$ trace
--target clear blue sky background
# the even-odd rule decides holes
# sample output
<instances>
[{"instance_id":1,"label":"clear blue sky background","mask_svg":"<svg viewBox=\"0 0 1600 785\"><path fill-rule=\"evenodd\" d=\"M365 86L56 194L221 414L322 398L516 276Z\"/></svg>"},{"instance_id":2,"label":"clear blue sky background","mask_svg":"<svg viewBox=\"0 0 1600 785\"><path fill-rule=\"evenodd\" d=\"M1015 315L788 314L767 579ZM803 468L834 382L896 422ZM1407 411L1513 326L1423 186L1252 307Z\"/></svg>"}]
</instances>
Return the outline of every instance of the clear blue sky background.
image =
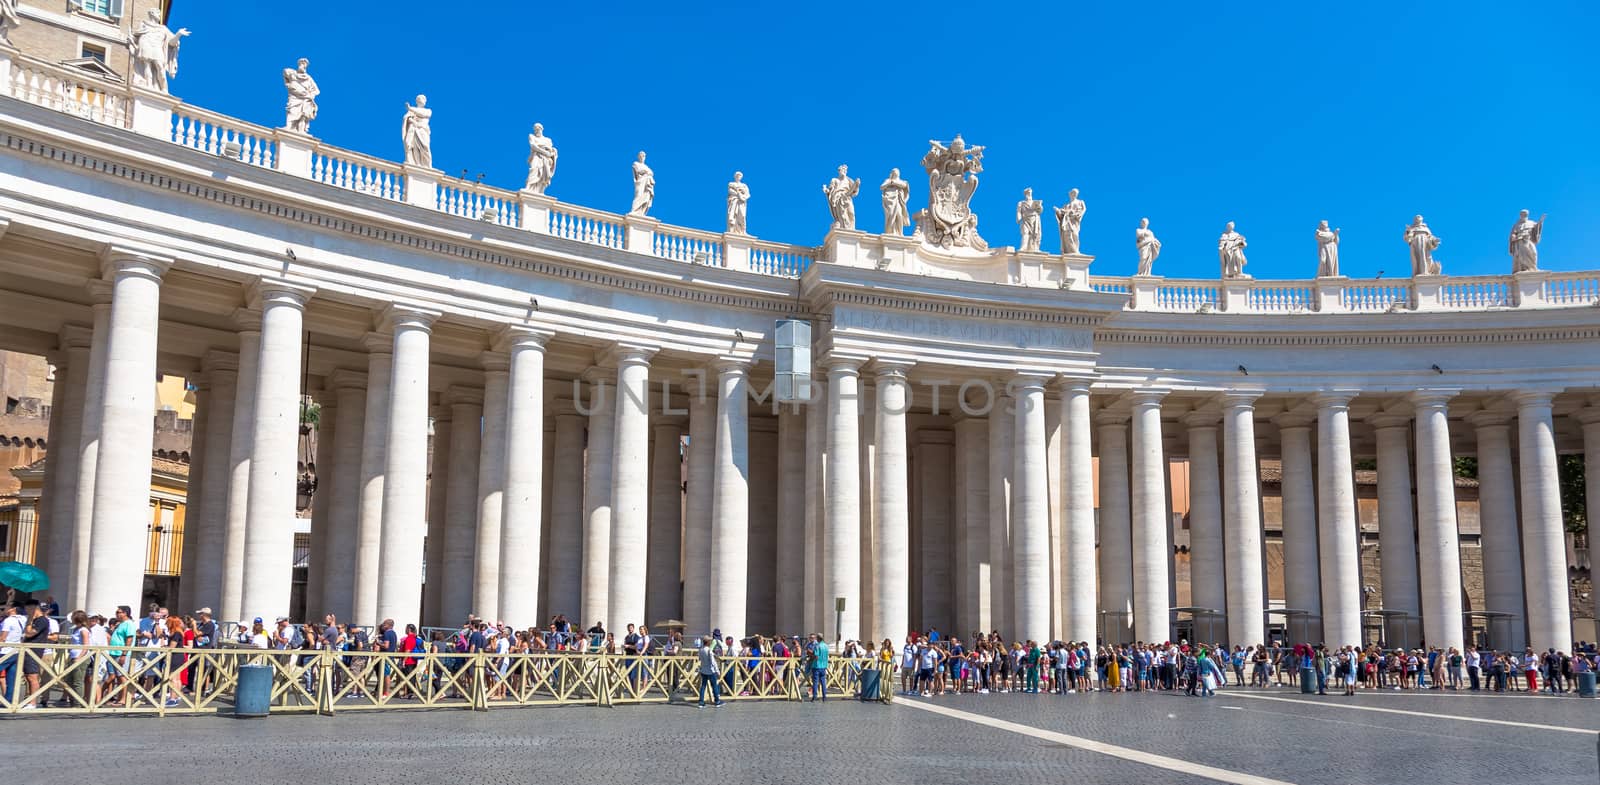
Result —
<instances>
[{"instance_id":1,"label":"clear blue sky background","mask_svg":"<svg viewBox=\"0 0 1600 785\"><path fill-rule=\"evenodd\" d=\"M749 229L761 238L810 245L821 242L830 221L820 189L841 162L864 181L857 208L861 229L882 229L877 184L897 165L913 183L913 211L928 199L919 161L930 138L963 137L989 148L975 206L990 245L1016 245L1015 204L1026 185L1053 207L1077 186L1089 205L1082 240L1098 274L1131 274L1136 264L1132 230L1147 215L1164 245L1158 275L1216 277L1216 237L1229 219L1249 238L1250 272L1267 279L1315 275L1314 226L1324 217L1343 229L1342 271L1355 277L1409 275L1402 227L1420 211L1444 242L1437 255L1450 275L1507 273L1506 235L1520 207L1549 214L1541 264L1555 270L1600 268L1600 3L1583 2L1292 3L904 4L810 2L785 4L323 2L231 3L176 0L172 23L191 28L172 91L191 103L267 125L283 123L281 69L306 55L323 92L313 134L332 144L399 161L403 104L423 92L434 109L434 165L514 190L524 182L525 136L540 120L562 153L551 194L564 201L623 213L631 197L629 163L644 149L659 181L654 215L671 223L720 231L726 183L739 168L752 188ZM1058 249L1052 220L1045 225L1045 251Z\"/></svg>"}]
</instances>

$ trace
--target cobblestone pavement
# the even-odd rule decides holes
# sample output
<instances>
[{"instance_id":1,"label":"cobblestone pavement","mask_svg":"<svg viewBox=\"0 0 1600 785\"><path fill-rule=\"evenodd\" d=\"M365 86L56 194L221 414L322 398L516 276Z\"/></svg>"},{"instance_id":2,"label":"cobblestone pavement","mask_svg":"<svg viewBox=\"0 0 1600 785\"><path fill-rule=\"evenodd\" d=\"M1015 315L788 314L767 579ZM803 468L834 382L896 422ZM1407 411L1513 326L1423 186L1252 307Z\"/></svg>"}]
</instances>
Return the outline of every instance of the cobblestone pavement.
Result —
<instances>
[{"instance_id":1,"label":"cobblestone pavement","mask_svg":"<svg viewBox=\"0 0 1600 785\"><path fill-rule=\"evenodd\" d=\"M1037 783L1123 782L1156 785L1208 782L1195 773L1153 766L1059 742L1052 732L1224 770L1235 783L1258 777L1307 785L1480 782L1590 785L1598 780L1595 734L1352 709L1346 705L1574 728L1600 729L1600 700L1440 695L1364 695L1350 699L1302 697L1288 690L1253 690L1249 693L1285 701L1227 695L1204 701L1169 695L945 696L928 702L968 717L844 700L822 703L745 702L703 711L684 705L388 712L351 712L334 717L280 716L262 720L202 717L7 718L0 727L12 750L43 744L49 756L8 755L8 780L31 783L70 782L70 762L90 760L116 767L119 779L149 785L196 782L195 761L227 778L236 773L255 783L322 781L353 785L446 777L480 783L539 781L556 762L610 784L669 782L692 774L723 783ZM1043 731L1044 738L972 722L971 716L996 718Z\"/></svg>"}]
</instances>

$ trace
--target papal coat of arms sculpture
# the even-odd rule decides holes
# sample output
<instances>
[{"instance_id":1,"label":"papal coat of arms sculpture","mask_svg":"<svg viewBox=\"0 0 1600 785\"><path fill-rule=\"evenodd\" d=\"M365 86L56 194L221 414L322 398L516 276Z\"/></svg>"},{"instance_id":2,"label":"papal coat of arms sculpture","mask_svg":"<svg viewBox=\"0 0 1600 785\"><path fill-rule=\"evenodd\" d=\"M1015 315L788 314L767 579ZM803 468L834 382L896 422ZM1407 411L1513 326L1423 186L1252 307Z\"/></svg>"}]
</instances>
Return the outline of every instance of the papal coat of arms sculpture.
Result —
<instances>
[{"instance_id":1,"label":"papal coat of arms sculpture","mask_svg":"<svg viewBox=\"0 0 1600 785\"><path fill-rule=\"evenodd\" d=\"M929 245L948 250L988 251L988 245L977 232L978 217L971 210L970 201L979 183L978 175L982 170L983 146L967 146L959 134L947 145L937 140L930 140L930 148L921 161L929 177L929 206L915 214L916 235Z\"/></svg>"}]
</instances>

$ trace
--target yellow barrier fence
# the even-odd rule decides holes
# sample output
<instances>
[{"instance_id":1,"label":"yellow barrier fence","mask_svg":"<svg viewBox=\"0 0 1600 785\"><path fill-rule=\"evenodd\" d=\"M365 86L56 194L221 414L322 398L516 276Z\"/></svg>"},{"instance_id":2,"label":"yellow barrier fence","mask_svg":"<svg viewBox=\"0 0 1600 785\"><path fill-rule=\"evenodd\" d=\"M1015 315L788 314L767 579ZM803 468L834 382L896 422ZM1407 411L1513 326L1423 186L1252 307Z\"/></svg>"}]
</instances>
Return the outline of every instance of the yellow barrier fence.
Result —
<instances>
[{"instance_id":1,"label":"yellow barrier fence","mask_svg":"<svg viewBox=\"0 0 1600 785\"><path fill-rule=\"evenodd\" d=\"M695 700L701 682L696 656L642 656L557 653L493 654L344 652L340 651L273 651L237 648L207 649L13 644L0 659L0 671L11 671L0 685L0 713L77 714L89 713L194 714L232 712L242 665L271 667L270 711L326 714L360 710L443 708L486 710L491 707L566 705L605 706ZM799 700L808 693L812 677L796 658L726 657L717 659L723 700ZM863 668L879 669L881 677L878 700L889 701L892 666L870 660L832 658L824 677L830 696L856 696Z\"/></svg>"}]
</instances>

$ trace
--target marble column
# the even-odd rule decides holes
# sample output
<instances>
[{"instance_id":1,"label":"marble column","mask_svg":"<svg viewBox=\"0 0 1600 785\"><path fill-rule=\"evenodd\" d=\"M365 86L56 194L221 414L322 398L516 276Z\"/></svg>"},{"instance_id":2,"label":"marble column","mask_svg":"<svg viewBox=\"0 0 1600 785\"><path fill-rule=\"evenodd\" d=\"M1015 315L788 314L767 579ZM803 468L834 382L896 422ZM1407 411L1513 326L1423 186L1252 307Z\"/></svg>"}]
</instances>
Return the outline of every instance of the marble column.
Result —
<instances>
[{"instance_id":1,"label":"marble column","mask_svg":"<svg viewBox=\"0 0 1600 785\"><path fill-rule=\"evenodd\" d=\"M1595 523L1600 517L1600 396L1590 398L1588 407L1580 411L1577 416L1583 427L1585 466L1589 468L1585 475L1586 510L1594 511L1588 514L1587 538L1592 554L1600 547L1600 526ZM1600 591L1591 590L1591 598L1594 604L1588 611L1600 621ZM1592 565L1597 560L1591 558Z\"/></svg>"},{"instance_id":2,"label":"marble column","mask_svg":"<svg viewBox=\"0 0 1600 785\"><path fill-rule=\"evenodd\" d=\"M61 497L56 489L60 482L59 460L50 460L46 464L40 495L31 506L34 519L33 551L31 563L59 579L65 572L49 572L52 568L64 570L70 559L70 537L63 533L60 521L52 509ZM68 365L66 355L66 340L58 335L56 350L45 355L53 380L49 402L49 415L46 422L47 447L61 437L65 430ZM191 564L184 562L184 575L180 582L180 589L185 592L192 591ZM203 432L197 426L193 444L203 444ZM184 534L186 544L191 538L192 532L186 526ZM20 538L18 552L25 550L26 542ZM18 537L26 537L26 531L18 527ZM192 467L191 476L198 474L200 468ZM197 411L197 415L209 413Z\"/></svg>"},{"instance_id":3,"label":"marble column","mask_svg":"<svg viewBox=\"0 0 1600 785\"><path fill-rule=\"evenodd\" d=\"M805 410L797 406L784 405L778 415L778 490L776 546L777 553L776 576L777 589L775 631L784 634L797 634L804 631L805 539L806 430L807 424Z\"/></svg>"},{"instance_id":4,"label":"marble column","mask_svg":"<svg viewBox=\"0 0 1600 785\"><path fill-rule=\"evenodd\" d=\"M507 448L509 377L509 361L506 353L498 351L481 352L479 360L484 370L483 412L476 485L476 523L471 601L471 612L485 618L501 619L500 577ZM581 494L582 442L577 447L574 471L580 473L579 493ZM578 545L574 541L570 565L576 577ZM572 604L564 612L577 613L575 589Z\"/></svg>"},{"instance_id":5,"label":"marble column","mask_svg":"<svg viewBox=\"0 0 1600 785\"><path fill-rule=\"evenodd\" d=\"M325 386L333 391L336 402L335 450L331 468L319 467L319 494L329 494L329 519L330 524L327 559L336 567L326 572L323 592L325 609L343 623L352 622L356 581L353 567L358 559L358 546L361 478L367 399L367 377L365 372L337 369L326 377Z\"/></svg>"},{"instance_id":6,"label":"marble column","mask_svg":"<svg viewBox=\"0 0 1600 785\"><path fill-rule=\"evenodd\" d=\"M807 402L806 426L805 521L804 590L803 613L805 630L821 633L825 628L825 557L827 504L825 499L829 418L828 413L829 388L824 378L813 378L811 382L811 399Z\"/></svg>"},{"instance_id":7,"label":"marble column","mask_svg":"<svg viewBox=\"0 0 1600 785\"><path fill-rule=\"evenodd\" d=\"M861 585L860 434L860 369L865 359L856 357L831 356L822 365L828 372L829 403L827 436L826 525L824 536L824 638L837 642L860 638ZM843 612L836 613L833 603L842 598L846 604Z\"/></svg>"},{"instance_id":8,"label":"marble column","mask_svg":"<svg viewBox=\"0 0 1600 785\"><path fill-rule=\"evenodd\" d=\"M747 581L749 534L749 472L748 393L746 386L748 362L741 360L721 360L712 365L717 374L717 409L713 476L709 610L711 624L721 629L724 636L742 641L747 612Z\"/></svg>"},{"instance_id":9,"label":"marble column","mask_svg":"<svg viewBox=\"0 0 1600 785\"><path fill-rule=\"evenodd\" d=\"M377 619L393 619L398 630L418 620L425 528L424 516L429 395L429 371L431 324L438 314L418 308L398 305L391 307L386 317L394 336L388 417L381 541L379 551Z\"/></svg>"},{"instance_id":10,"label":"marble column","mask_svg":"<svg viewBox=\"0 0 1600 785\"><path fill-rule=\"evenodd\" d=\"M1514 614L1509 620L1490 619L1488 626L1493 646L1520 652L1526 647L1525 623L1527 616L1523 595L1524 585L1518 517L1516 484L1512 461L1510 425L1514 412L1482 409L1466 418L1475 428L1479 490L1478 498L1485 605L1483 611Z\"/></svg>"},{"instance_id":11,"label":"marble column","mask_svg":"<svg viewBox=\"0 0 1600 785\"><path fill-rule=\"evenodd\" d=\"M1334 646L1360 644L1362 602L1357 524L1350 447L1349 404L1356 394L1349 392L1323 392L1313 397L1318 419L1318 532L1322 568L1320 573L1323 605L1323 627L1327 645Z\"/></svg>"},{"instance_id":12,"label":"marble column","mask_svg":"<svg viewBox=\"0 0 1600 785\"><path fill-rule=\"evenodd\" d=\"M548 609L551 615L565 614L574 625L578 623L582 583L580 572L584 522L584 458L585 420L574 409L564 408L557 413L554 439L556 452L552 469L551 520L550 548L553 555L550 564Z\"/></svg>"},{"instance_id":13,"label":"marble column","mask_svg":"<svg viewBox=\"0 0 1600 785\"><path fill-rule=\"evenodd\" d=\"M362 435L362 450L357 492L358 497L356 553L350 622L365 626L375 626L383 620L378 614L378 591L388 444L390 393L393 372L392 337L374 331L364 336L363 342L368 351L367 388Z\"/></svg>"},{"instance_id":14,"label":"marble column","mask_svg":"<svg viewBox=\"0 0 1600 785\"><path fill-rule=\"evenodd\" d=\"M924 426L912 435L913 458L910 463L915 502L914 513L916 537L912 551L917 554L917 570L913 575L917 584L916 595L921 607L914 617L914 627L923 629L934 628L965 638L965 632L955 614L957 583L953 569L960 542L953 524L953 512L958 503L953 492L954 434L947 430ZM871 639L880 641L884 638L903 640L908 628L885 630Z\"/></svg>"},{"instance_id":15,"label":"marble column","mask_svg":"<svg viewBox=\"0 0 1600 785\"><path fill-rule=\"evenodd\" d=\"M1572 632L1564 526L1561 507L1558 464L1552 415L1552 400L1555 392L1546 390L1524 390L1511 395L1518 408L1519 454L1524 569L1528 612L1528 642L1537 652L1553 648L1560 652L1572 653ZM1461 634L1459 622L1454 630L1458 640Z\"/></svg>"},{"instance_id":16,"label":"marble column","mask_svg":"<svg viewBox=\"0 0 1600 785\"><path fill-rule=\"evenodd\" d=\"M1229 643L1236 645L1266 644L1264 613L1266 605L1262 571L1263 560L1254 421L1254 403L1260 392L1236 392L1222 395L1224 434L1223 494L1224 498L1225 564L1228 586L1227 600Z\"/></svg>"},{"instance_id":17,"label":"marble column","mask_svg":"<svg viewBox=\"0 0 1600 785\"><path fill-rule=\"evenodd\" d=\"M989 625L983 628L986 632L998 630L1008 639L1015 637L1013 581L1011 570L1013 529L1014 453L1016 430L1016 416L1011 398L996 392L991 397L991 405L988 411L988 518L986 530L987 545L985 561L988 568Z\"/></svg>"},{"instance_id":18,"label":"marble column","mask_svg":"<svg viewBox=\"0 0 1600 785\"><path fill-rule=\"evenodd\" d=\"M1394 611L1403 611L1411 615L1406 619L1385 620L1384 640L1394 646L1419 643L1421 605L1417 567L1417 547L1409 445L1412 416L1405 414L1385 413L1368 419L1376 431L1380 574L1383 609Z\"/></svg>"},{"instance_id":19,"label":"marble column","mask_svg":"<svg viewBox=\"0 0 1600 785\"><path fill-rule=\"evenodd\" d=\"M1281 508L1286 606L1291 609L1308 611L1318 619L1308 624L1307 635L1312 643L1322 642L1324 636L1320 619L1322 612L1317 518L1316 481L1312 455L1311 418L1286 415L1278 419L1281 456Z\"/></svg>"},{"instance_id":20,"label":"marble column","mask_svg":"<svg viewBox=\"0 0 1600 785\"><path fill-rule=\"evenodd\" d=\"M1011 604L1015 639L1047 642L1050 638L1049 503L1044 384L1048 377L1035 374L1020 374L1010 383L1015 411L1012 541L1013 599Z\"/></svg>"},{"instance_id":21,"label":"marble column","mask_svg":"<svg viewBox=\"0 0 1600 785\"><path fill-rule=\"evenodd\" d=\"M89 563L89 548L92 534L94 491L103 412L103 401L106 366L106 349L109 341L112 287L108 280L92 280L88 284L89 295L93 303L93 324L88 367L84 382L80 437L75 447L77 451L77 484L73 506L71 555L66 581L65 601L73 608L86 607Z\"/></svg>"},{"instance_id":22,"label":"marble column","mask_svg":"<svg viewBox=\"0 0 1600 785\"><path fill-rule=\"evenodd\" d=\"M717 400L711 390L690 390L689 417L690 438L688 446L687 484L685 506L683 595L683 620L686 624L686 633L691 636L704 635L711 632L710 587L713 495L715 474L715 455L717 416Z\"/></svg>"},{"instance_id":23,"label":"marble column","mask_svg":"<svg viewBox=\"0 0 1600 785\"><path fill-rule=\"evenodd\" d=\"M53 593L64 609L70 607L70 592L77 513L76 509L80 469L80 445L83 438L85 387L90 369L93 330L82 325L63 325L60 335L61 366L56 369L56 386L60 403L53 410L48 467L52 480L46 496L46 521L50 534L43 566L55 584Z\"/></svg>"},{"instance_id":24,"label":"marble column","mask_svg":"<svg viewBox=\"0 0 1600 785\"><path fill-rule=\"evenodd\" d=\"M190 458L186 494L186 510L179 543L180 567L177 590L169 602L181 608L197 608L194 599L197 561L193 555L200 553L198 522L189 516L189 511L196 511L204 502L204 456L207 448L205 439L211 414L213 397L210 381L203 369L187 381L194 408L191 426ZM49 529L40 529L36 541L35 560L41 560L45 553L39 549L49 546L45 539ZM46 501L51 495L50 477L47 473L42 491ZM56 430L59 409L52 408L51 422L47 426ZM58 394L54 396L53 408L60 403ZM309 569L314 572L317 566L314 561ZM64 369L57 368L57 374L63 373Z\"/></svg>"},{"instance_id":25,"label":"marble column","mask_svg":"<svg viewBox=\"0 0 1600 785\"><path fill-rule=\"evenodd\" d=\"M1065 433L1062 463L1063 485L1063 539L1065 543L1063 562L1063 637L1070 641L1095 641L1097 637L1096 598L1097 590L1094 470L1090 405L1090 379L1066 378L1060 383L1064 397L1063 414Z\"/></svg>"},{"instance_id":26,"label":"marble column","mask_svg":"<svg viewBox=\"0 0 1600 785\"><path fill-rule=\"evenodd\" d=\"M1164 641L1170 638L1170 612L1167 568L1170 552L1166 506L1166 487L1167 467L1163 453L1160 403L1166 391L1139 390L1132 393L1130 484L1130 503L1135 641Z\"/></svg>"},{"instance_id":27,"label":"marble column","mask_svg":"<svg viewBox=\"0 0 1600 785\"><path fill-rule=\"evenodd\" d=\"M1190 578L1192 606L1226 612L1227 604L1227 582L1225 572L1223 507L1221 493L1218 432L1219 414L1216 410L1201 409L1186 415L1183 420L1189 440L1190 532ZM1256 641L1235 640L1231 643L1249 644Z\"/></svg>"},{"instance_id":28,"label":"marble column","mask_svg":"<svg viewBox=\"0 0 1600 785\"><path fill-rule=\"evenodd\" d=\"M235 310L232 317L239 330L238 372L229 449L228 482L224 526L222 535L220 600L216 608L218 621L249 621L242 606L245 565L245 550L251 469L253 450L255 401L259 379L261 312L256 307Z\"/></svg>"},{"instance_id":29,"label":"marble column","mask_svg":"<svg viewBox=\"0 0 1600 785\"><path fill-rule=\"evenodd\" d=\"M546 347L552 332L516 327L507 329L503 337L509 353L502 516L499 561L499 618L514 628L537 626L543 621L537 617L543 503L544 372Z\"/></svg>"},{"instance_id":30,"label":"marble column","mask_svg":"<svg viewBox=\"0 0 1600 785\"><path fill-rule=\"evenodd\" d=\"M447 623L441 612L444 580L443 555L449 489L448 474L453 431L452 412L447 402L431 408L432 431L428 474L424 577L421 624L429 626L442 626Z\"/></svg>"},{"instance_id":31,"label":"marble column","mask_svg":"<svg viewBox=\"0 0 1600 785\"><path fill-rule=\"evenodd\" d=\"M1094 419L1098 429L1099 505L1099 591L1101 612L1105 614L1103 634L1106 643L1133 643L1133 590L1127 414L1102 410Z\"/></svg>"},{"instance_id":32,"label":"marble column","mask_svg":"<svg viewBox=\"0 0 1600 785\"><path fill-rule=\"evenodd\" d=\"M202 368L211 385L208 404L212 409L207 419L206 450L198 459L204 463L202 484L198 504L187 509L185 527L195 529L194 548L185 550L185 561L194 560L193 586L184 593L189 611L202 607L218 608L221 601L223 574L223 552L227 518L232 430L235 417L235 403L238 393L238 356L232 353L212 350L202 358Z\"/></svg>"},{"instance_id":33,"label":"marble column","mask_svg":"<svg viewBox=\"0 0 1600 785\"><path fill-rule=\"evenodd\" d=\"M1456 392L1452 390L1421 390L1412 394L1416 421L1417 510L1423 637L1428 645L1444 649L1464 646L1459 545L1455 504L1454 470L1450 445L1447 405ZM1560 594L1564 611L1566 593L1563 569ZM1531 640L1537 645L1541 639L1534 635ZM1524 478L1530 467L1524 463Z\"/></svg>"},{"instance_id":34,"label":"marble column","mask_svg":"<svg viewBox=\"0 0 1600 785\"><path fill-rule=\"evenodd\" d=\"M473 612L473 600L478 498L477 491L482 440L483 389L453 385L446 392L446 400L451 409L449 449L444 477L447 487L440 566L443 572L438 614L443 625L457 624ZM435 473L435 483L442 476ZM510 620L497 615L496 619Z\"/></svg>"},{"instance_id":35,"label":"marble column","mask_svg":"<svg viewBox=\"0 0 1600 785\"><path fill-rule=\"evenodd\" d=\"M912 627L910 596L911 578L909 484L906 417L909 406L907 374L910 364L881 360L874 363L878 402L874 409L876 445L874 454L876 487L873 516L876 537L874 567L877 594L874 601L874 615L865 633L870 640L902 640ZM929 621L925 618L918 620L919 626Z\"/></svg>"},{"instance_id":36,"label":"marble column","mask_svg":"<svg viewBox=\"0 0 1600 785\"><path fill-rule=\"evenodd\" d=\"M103 255L102 270L114 287L108 329L99 445L96 470L85 607L106 611L124 603L137 607L142 601L148 534L145 524L149 501L157 347L161 279L173 261L114 247Z\"/></svg>"},{"instance_id":37,"label":"marble column","mask_svg":"<svg viewBox=\"0 0 1600 785\"><path fill-rule=\"evenodd\" d=\"M656 353L654 348L622 344L613 348L610 359L617 369L617 387L613 450L611 559L609 567L610 622L615 629L623 630L626 624L647 624L645 595L648 563L649 447L648 375L650 358Z\"/></svg>"},{"instance_id":38,"label":"marble column","mask_svg":"<svg viewBox=\"0 0 1600 785\"><path fill-rule=\"evenodd\" d=\"M615 446L615 372L597 367L585 372L590 390L588 412L588 437L585 461L585 493L580 606L580 629L586 629L596 623L610 620L609 575L611 560L613 455ZM622 629L621 624L613 623L611 628Z\"/></svg>"},{"instance_id":39,"label":"marble column","mask_svg":"<svg viewBox=\"0 0 1600 785\"><path fill-rule=\"evenodd\" d=\"M679 570L681 557L682 499L682 421L665 415L651 426L654 434L650 463L650 496L646 607L646 623L652 624L665 619L682 619L682 596Z\"/></svg>"},{"instance_id":40,"label":"marble column","mask_svg":"<svg viewBox=\"0 0 1600 785\"><path fill-rule=\"evenodd\" d=\"M756 633L769 634L776 631L776 606L779 587L775 577L779 558L777 548L777 527L779 483L778 474L778 421L771 417L754 417L749 420L748 518L749 522L746 616L745 631L748 636Z\"/></svg>"},{"instance_id":41,"label":"marble column","mask_svg":"<svg viewBox=\"0 0 1600 785\"><path fill-rule=\"evenodd\" d=\"M989 534L988 467L988 420L963 415L955 423L956 444L955 453L957 484L955 511L960 532L959 587L955 633L963 636L970 631L991 631L988 556Z\"/></svg>"},{"instance_id":42,"label":"marble column","mask_svg":"<svg viewBox=\"0 0 1600 785\"><path fill-rule=\"evenodd\" d=\"M304 593L304 621L320 621L328 610L324 592L330 565L332 469L337 441L337 399L331 390L322 390L316 396L318 418L315 427L315 451L312 469L316 484L312 499L310 536L308 546L308 563ZM186 599L184 607L192 609L200 606ZM202 490L199 503L204 504L204 491ZM184 554L193 553L186 544ZM332 569L337 571L342 565L334 564Z\"/></svg>"}]
</instances>

